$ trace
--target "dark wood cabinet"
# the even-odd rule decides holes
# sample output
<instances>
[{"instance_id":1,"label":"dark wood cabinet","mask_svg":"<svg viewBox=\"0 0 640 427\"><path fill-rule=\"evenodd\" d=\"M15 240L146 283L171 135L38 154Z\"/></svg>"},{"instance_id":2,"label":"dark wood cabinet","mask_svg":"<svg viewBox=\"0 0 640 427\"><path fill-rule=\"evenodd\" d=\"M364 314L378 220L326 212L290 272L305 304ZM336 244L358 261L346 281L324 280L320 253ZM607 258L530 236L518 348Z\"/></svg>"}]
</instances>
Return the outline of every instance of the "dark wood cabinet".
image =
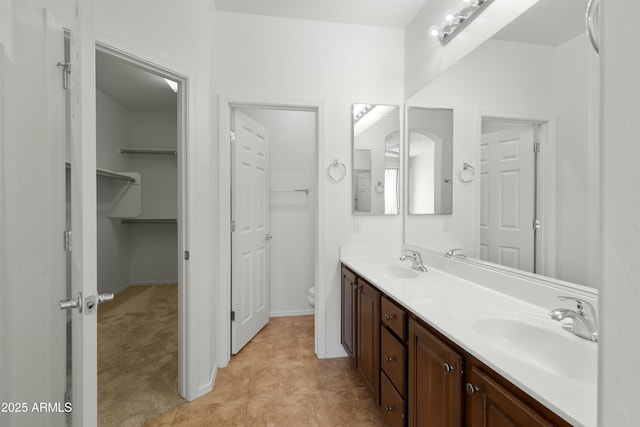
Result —
<instances>
[{"instance_id":1,"label":"dark wood cabinet","mask_svg":"<svg viewBox=\"0 0 640 427\"><path fill-rule=\"evenodd\" d=\"M413 319L409 319L409 335L408 350L409 354L408 385L408 395L409 407L408 412L409 426L414 427L436 426L441 427L463 426L463 378L462 374L463 356Z\"/></svg>"},{"instance_id":2,"label":"dark wood cabinet","mask_svg":"<svg viewBox=\"0 0 640 427\"><path fill-rule=\"evenodd\" d=\"M361 278L358 278L357 317L357 343L356 347L357 357L357 367L364 379L376 403L380 403L380 294L378 290Z\"/></svg>"},{"instance_id":3,"label":"dark wood cabinet","mask_svg":"<svg viewBox=\"0 0 640 427\"><path fill-rule=\"evenodd\" d=\"M342 265L342 344L362 375L375 401L379 404L386 426L435 427L461 427L553 426L570 427L566 421L494 371L432 327L346 267Z\"/></svg>"},{"instance_id":4,"label":"dark wood cabinet","mask_svg":"<svg viewBox=\"0 0 640 427\"><path fill-rule=\"evenodd\" d=\"M358 288L356 274L343 265L340 273L342 273L341 288L342 298L341 321L341 342L348 355L355 365L356 361L356 354L357 300Z\"/></svg>"},{"instance_id":5,"label":"dark wood cabinet","mask_svg":"<svg viewBox=\"0 0 640 427\"><path fill-rule=\"evenodd\" d=\"M466 403L467 425L471 427L502 427L513 426L531 427L554 426L567 426L571 425L510 383L473 358L469 357L470 365L467 375L467 382L465 387L467 392Z\"/></svg>"}]
</instances>

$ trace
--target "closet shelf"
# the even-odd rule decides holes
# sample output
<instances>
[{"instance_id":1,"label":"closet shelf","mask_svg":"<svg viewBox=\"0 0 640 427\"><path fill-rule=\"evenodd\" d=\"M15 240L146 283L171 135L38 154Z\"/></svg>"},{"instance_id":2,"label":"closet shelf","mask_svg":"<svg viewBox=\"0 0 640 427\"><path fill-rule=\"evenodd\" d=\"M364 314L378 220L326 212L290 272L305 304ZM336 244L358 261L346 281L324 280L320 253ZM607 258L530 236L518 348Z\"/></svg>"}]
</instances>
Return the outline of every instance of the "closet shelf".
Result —
<instances>
[{"instance_id":1,"label":"closet shelf","mask_svg":"<svg viewBox=\"0 0 640 427\"><path fill-rule=\"evenodd\" d=\"M125 219L121 219L121 224L177 224L177 219L173 218L129 218Z\"/></svg>"},{"instance_id":2,"label":"closet shelf","mask_svg":"<svg viewBox=\"0 0 640 427\"><path fill-rule=\"evenodd\" d=\"M118 151L122 154L155 154L168 155L172 155L177 156L177 150L173 149L157 149L141 148L125 147L121 147Z\"/></svg>"},{"instance_id":3,"label":"closet shelf","mask_svg":"<svg viewBox=\"0 0 640 427\"><path fill-rule=\"evenodd\" d=\"M132 176L117 172L101 168L96 168L96 175L113 179L121 180L134 183L136 182L136 179ZM66 169L71 169L71 165L70 162L65 162Z\"/></svg>"}]
</instances>

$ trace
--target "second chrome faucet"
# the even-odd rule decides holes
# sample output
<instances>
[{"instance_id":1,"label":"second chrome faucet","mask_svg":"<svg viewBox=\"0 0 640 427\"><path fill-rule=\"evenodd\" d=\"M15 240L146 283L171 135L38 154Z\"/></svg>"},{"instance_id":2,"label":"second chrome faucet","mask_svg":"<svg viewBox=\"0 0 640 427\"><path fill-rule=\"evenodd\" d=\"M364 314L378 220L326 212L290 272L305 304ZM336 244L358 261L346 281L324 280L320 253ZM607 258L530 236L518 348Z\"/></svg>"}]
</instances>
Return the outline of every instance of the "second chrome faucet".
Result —
<instances>
[{"instance_id":1,"label":"second chrome faucet","mask_svg":"<svg viewBox=\"0 0 640 427\"><path fill-rule=\"evenodd\" d=\"M567 296L557 296L562 301L571 300L576 302L576 306L577 310L562 308L555 309L549 312L549 316L554 320L561 321L568 318L573 320L571 323L562 324L562 328L582 338L592 341L597 342L598 338L598 329L597 314L595 308L588 302L578 298Z\"/></svg>"},{"instance_id":2,"label":"second chrome faucet","mask_svg":"<svg viewBox=\"0 0 640 427\"><path fill-rule=\"evenodd\" d=\"M428 271L426 267L423 263L420 253L416 251L412 250L405 250L399 258L401 261L408 260L412 261L412 268L415 270L424 272Z\"/></svg>"}]
</instances>

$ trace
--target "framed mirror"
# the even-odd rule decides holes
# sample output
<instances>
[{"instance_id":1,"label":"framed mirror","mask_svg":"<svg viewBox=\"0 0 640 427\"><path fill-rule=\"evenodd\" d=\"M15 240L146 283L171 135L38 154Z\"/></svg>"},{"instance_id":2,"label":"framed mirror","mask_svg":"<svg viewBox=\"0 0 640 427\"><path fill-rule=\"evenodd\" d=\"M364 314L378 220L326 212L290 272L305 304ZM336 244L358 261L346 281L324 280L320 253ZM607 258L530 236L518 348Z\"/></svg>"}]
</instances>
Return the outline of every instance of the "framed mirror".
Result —
<instances>
[{"instance_id":1,"label":"framed mirror","mask_svg":"<svg viewBox=\"0 0 640 427\"><path fill-rule=\"evenodd\" d=\"M399 171L400 149L399 128L400 124L399 107L391 105L361 104L354 104L352 110L352 156L353 186L352 191L353 213L360 215L397 215L399 211L399 198L400 178Z\"/></svg>"},{"instance_id":2,"label":"framed mirror","mask_svg":"<svg viewBox=\"0 0 640 427\"><path fill-rule=\"evenodd\" d=\"M452 188L453 132L453 109L432 108L408 107L408 137L407 188L408 214L412 215L421 214L436 214L440 215L452 213Z\"/></svg>"},{"instance_id":3,"label":"framed mirror","mask_svg":"<svg viewBox=\"0 0 640 427\"><path fill-rule=\"evenodd\" d=\"M594 287L598 284L599 218L599 59L589 42L584 23L587 0L540 0L523 14L407 100L408 105L432 106L447 105L454 109L454 172L467 163L475 167L476 179L468 183L461 183L457 175L453 181L456 210L449 220L409 215L405 219L405 242L443 253L452 248L462 248L469 261L514 274L539 275L556 280Z\"/></svg>"}]
</instances>

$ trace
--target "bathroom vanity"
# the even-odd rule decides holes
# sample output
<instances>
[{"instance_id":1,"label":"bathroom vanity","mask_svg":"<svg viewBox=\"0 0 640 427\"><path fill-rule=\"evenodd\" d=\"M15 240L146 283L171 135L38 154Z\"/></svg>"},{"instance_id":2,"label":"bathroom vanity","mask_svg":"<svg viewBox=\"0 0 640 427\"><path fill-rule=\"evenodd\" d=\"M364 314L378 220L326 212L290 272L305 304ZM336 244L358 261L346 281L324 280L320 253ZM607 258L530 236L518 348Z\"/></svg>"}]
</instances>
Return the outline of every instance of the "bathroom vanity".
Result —
<instances>
[{"instance_id":1,"label":"bathroom vanity","mask_svg":"<svg viewBox=\"0 0 640 427\"><path fill-rule=\"evenodd\" d=\"M378 403L386 424L390 426L496 426L501 425L546 426L595 425L597 345L563 331L560 324L549 319L546 309L478 285L430 267L428 272L414 271L409 264L392 259L355 259L342 257L342 344L365 380L373 399ZM551 359L557 351L559 361Z\"/></svg>"}]
</instances>

